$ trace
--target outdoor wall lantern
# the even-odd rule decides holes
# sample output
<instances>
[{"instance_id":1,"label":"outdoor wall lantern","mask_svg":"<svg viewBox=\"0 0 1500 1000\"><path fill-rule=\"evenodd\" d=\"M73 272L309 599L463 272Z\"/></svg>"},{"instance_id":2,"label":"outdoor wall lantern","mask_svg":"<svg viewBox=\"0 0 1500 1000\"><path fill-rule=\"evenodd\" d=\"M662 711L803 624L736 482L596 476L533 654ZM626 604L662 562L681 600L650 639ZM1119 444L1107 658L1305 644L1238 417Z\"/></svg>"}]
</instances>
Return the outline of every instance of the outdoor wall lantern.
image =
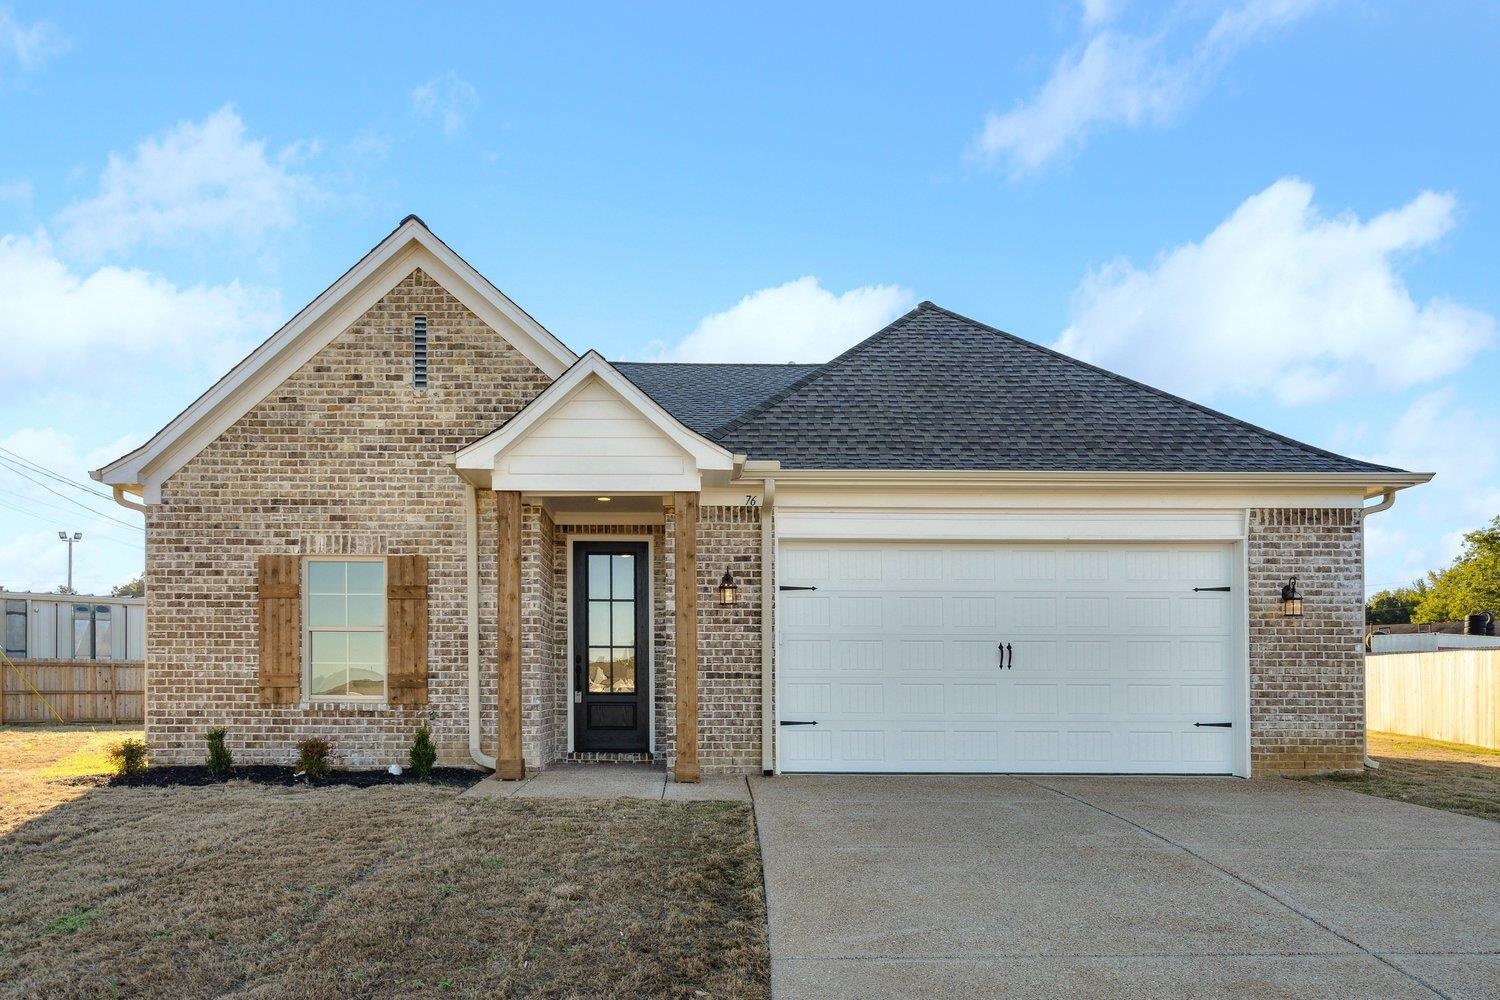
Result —
<instances>
[{"instance_id":1,"label":"outdoor wall lantern","mask_svg":"<svg viewBox=\"0 0 1500 1000\"><path fill-rule=\"evenodd\" d=\"M726 569L717 588L718 599L721 606L731 606L737 603L738 593L738 585L731 572Z\"/></svg>"},{"instance_id":2,"label":"outdoor wall lantern","mask_svg":"<svg viewBox=\"0 0 1500 1000\"><path fill-rule=\"evenodd\" d=\"M1294 576L1281 588L1281 597L1283 616L1287 618L1303 618L1303 597L1297 588L1297 580Z\"/></svg>"}]
</instances>

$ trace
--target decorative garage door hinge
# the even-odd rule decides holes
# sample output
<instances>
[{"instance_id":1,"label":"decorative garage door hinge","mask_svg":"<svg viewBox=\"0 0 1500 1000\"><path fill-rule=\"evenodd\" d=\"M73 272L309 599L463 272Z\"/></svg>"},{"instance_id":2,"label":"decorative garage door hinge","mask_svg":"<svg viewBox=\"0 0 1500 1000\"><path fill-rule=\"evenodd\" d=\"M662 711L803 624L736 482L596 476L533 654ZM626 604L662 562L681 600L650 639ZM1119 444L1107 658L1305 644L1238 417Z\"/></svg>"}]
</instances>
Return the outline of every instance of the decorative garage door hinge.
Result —
<instances>
[{"instance_id":1,"label":"decorative garage door hinge","mask_svg":"<svg viewBox=\"0 0 1500 1000\"><path fill-rule=\"evenodd\" d=\"M1231 587L1226 585L1225 586L1203 587L1194 587L1193 592L1231 592Z\"/></svg>"},{"instance_id":2,"label":"decorative garage door hinge","mask_svg":"<svg viewBox=\"0 0 1500 1000\"><path fill-rule=\"evenodd\" d=\"M777 587L779 591L814 591L819 588L813 586L781 585Z\"/></svg>"},{"instance_id":3,"label":"decorative garage door hinge","mask_svg":"<svg viewBox=\"0 0 1500 1000\"><path fill-rule=\"evenodd\" d=\"M1225 728L1233 728L1233 722L1197 722L1193 724L1196 727Z\"/></svg>"},{"instance_id":4,"label":"decorative garage door hinge","mask_svg":"<svg viewBox=\"0 0 1500 1000\"><path fill-rule=\"evenodd\" d=\"M803 721L783 720L778 723L782 726L814 726L818 724L816 721Z\"/></svg>"}]
</instances>

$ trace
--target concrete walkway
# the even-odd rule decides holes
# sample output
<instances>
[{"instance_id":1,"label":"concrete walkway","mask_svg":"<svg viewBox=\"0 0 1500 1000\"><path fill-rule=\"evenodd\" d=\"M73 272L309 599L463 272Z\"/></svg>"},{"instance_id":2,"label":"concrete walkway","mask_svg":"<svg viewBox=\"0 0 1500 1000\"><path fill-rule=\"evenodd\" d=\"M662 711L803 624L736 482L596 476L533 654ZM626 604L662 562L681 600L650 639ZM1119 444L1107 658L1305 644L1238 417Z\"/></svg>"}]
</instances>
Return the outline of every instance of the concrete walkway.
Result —
<instances>
[{"instance_id":1,"label":"concrete walkway","mask_svg":"<svg viewBox=\"0 0 1500 1000\"><path fill-rule=\"evenodd\" d=\"M980 996L1500 997L1500 824L1299 782L1156 778L876 776L784 776L750 779L766 871L774 993L778 998Z\"/></svg>"},{"instance_id":2,"label":"concrete walkway","mask_svg":"<svg viewBox=\"0 0 1500 1000\"><path fill-rule=\"evenodd\" d=\"M676 801L728 800L750 802L750 795L745 777L705 775L699 783L678 783L670 780L664 767L647 764L580 763L556 765L530 774L525 781L504 781L488 778L466 790L461 797L474 798L634 798Z\"/></svg>"}]
</instances>

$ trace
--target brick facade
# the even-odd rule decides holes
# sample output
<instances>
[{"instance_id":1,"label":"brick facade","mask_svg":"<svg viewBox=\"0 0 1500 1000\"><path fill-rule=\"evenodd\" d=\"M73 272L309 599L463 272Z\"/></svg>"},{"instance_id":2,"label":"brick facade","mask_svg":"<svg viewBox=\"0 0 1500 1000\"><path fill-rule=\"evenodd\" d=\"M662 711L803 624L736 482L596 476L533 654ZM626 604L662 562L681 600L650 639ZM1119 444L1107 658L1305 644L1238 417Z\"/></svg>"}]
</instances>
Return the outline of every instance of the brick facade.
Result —
<instances>
[{"instance_id":1,"label":"brick facade","mask_svg":"<svg viewBox=\"0 0 1500 1000\"><path fill-rule=\"evenodd\" d=\"M550 383L546 376L421 270L414 272L165 483L161 502L147 513L148 666L146 729L154 759L161 764L201 762L206 729L223 724L237 758L249 762L289 762L301 737L328 738L341 766L376 766L402 759L416 729L428 720L444 762L467 762L467 663L464 487L445 461L457 448L497 427ZM424 707L325 705L261 706L258 701L255 560L262 553L426 554L429 558L429 704ZM430 388L411 388L410 329L415 314L429 318ZM494 570L481 559L489 623L494 621ZM493 550L493 500L482 495L481 525ZM483 630L482 663L494 664L493 624Z\"/></svg>"},{"instance_id":2,"label":"brick facade","mask_svg":"<svg viewBox=\"0 0 1500 1000\"><path fill-rule=\"evenodd\" d=\"M1258 777L1282 774L1360 770L1365 755L1363 616L1363 537L1360 510L1345 508L1250 510L1248 552L1251 737L1251 774ZM1279 598L1281 585L1295 575L1304 598L1304 618L1285 619Z\"/></svg>"}]
</instances>

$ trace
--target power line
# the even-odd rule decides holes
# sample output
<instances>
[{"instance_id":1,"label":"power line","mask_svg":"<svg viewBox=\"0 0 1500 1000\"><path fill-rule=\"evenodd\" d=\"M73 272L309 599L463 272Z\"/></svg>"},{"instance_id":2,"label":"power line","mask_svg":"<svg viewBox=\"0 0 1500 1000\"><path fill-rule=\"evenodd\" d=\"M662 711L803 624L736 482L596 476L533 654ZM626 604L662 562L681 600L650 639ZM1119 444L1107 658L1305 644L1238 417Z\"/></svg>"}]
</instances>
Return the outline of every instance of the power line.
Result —
<instances>
[{"instance_id":1,"label":"power line","mask_svg":"<svg viewBox=\"0 0 1500 1000\"><path fill-rule=\"evenodd\" d=\"M0 466L29 481L50 493L96 516L134 530L144 530L139 526L122 520L94 509L75 499L54 489L23 471L14 467L8 460L0 457Z\"/></svg>"},{"instance_id":2,"label":"power line","mask_svg":"<svg viewBox=\"0 0 1500 1000\"><path fill-rule=\"evenodd\" d=\"M80 491L96 497L112 500L112 494L105 493L91 486L58 473L31 460L7 448L0 446L0 451L33 470Z\"/></svg>"},{"instance_id":3,"label":"power line","mask_svg":"<svg viewBox=\"0 0 1500 1000\"><path fill-rule=\"evenodd\" d=\"M18 513L46 523L55 528L62 528L62 522L57 521L46 515L39 514L21 507L13 505L6 501L0 499L0 508L8 509ZM90 537L97 539L111 542L135 549L144 551L144 545L116 538L100 533L96 533Z\"/></svg>"}]
</instances>

